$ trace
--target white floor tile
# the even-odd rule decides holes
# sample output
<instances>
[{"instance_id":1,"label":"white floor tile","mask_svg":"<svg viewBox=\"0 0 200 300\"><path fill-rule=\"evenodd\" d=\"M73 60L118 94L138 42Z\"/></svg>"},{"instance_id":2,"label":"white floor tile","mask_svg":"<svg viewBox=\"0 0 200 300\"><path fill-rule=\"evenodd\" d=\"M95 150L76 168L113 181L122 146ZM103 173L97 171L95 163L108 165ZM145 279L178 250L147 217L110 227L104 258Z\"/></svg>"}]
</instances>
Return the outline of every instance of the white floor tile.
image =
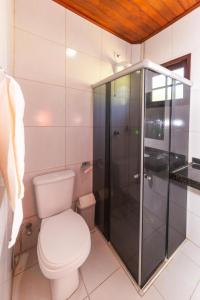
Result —
<instances>
[{"instance_id":1,"label":"white floor tile","mask_svg":"<svg viewBox=\"0 0 200 300\"><path fill-rule=\"evenodd\" d=\"M117 300L141 300L139 299L146 300L161 300L162 298L153 286L152 286L142 298L137 292L133 285L130 281L128 277L121 267L120 269L115 272L112 276L101 285L90 295L90 299L93 300L112 300L110 299Z\"/></svg>"},{"instance_id":2,"label":"white floor tile","mask_svg":"<svg viewBox=\"0 0 200 300\"><path fill-rule=\"evenodd\" d=\"M181 253L177 253L176 255L166 268L160 275L156 281L155 280L155 285L158 290L163 297L167 300L173 300L177 299L186 300L190 299L190 297L197 283L200 279L200 268L189 258Z\"/></svg>"},{"instance_id":3,"label":"white floor tile","mask_svg":"<svg viewBox=\"0 0 200 300\"><path fill-rule=\"evenodd\" d=\"M49 300L51 299L49 282L42 274L38 265L28 269L24 272L14 277L13 294L13 300Z\"/></svg>"},{"instance_id":4,"label":"white floor tile","mask_svg":"<svg viewBox=\"0 0 200 300\"><path fill-rule=\"evenodd\" d=\"M193 294L191 298L191 300L199 300L200 298L200 283L199 283Z\"/></svg>"},{"instance_id":5,"label":"white floor tile","mask_svg":"<svg viewBox=\"0 0 200 300\"><path fill-rule=\"evenodd\" d=\"M83 277L84 282L89 293L93 290L99 285L109 276L116 270L119 268L119 264L109 248L106 244L101 235L97 231L92 234L92 247L91 252L87 260L83 266L82 265L81 270Z\"/></svg>"},{"instance_id":6,"label":"white floor tile","mask_svg":"<svg viewBox=\"0 0 200 300\"><path fill-rule=\"evenodd\" d=\"M25 252L20 255L19 261L17 265L15 270L14 275L16 275L35 265L38 261L37 256L37 249L35 248L33 248L28 251Z\"/></svg>"},{"instance_id":7,"label":"white floor tile","mask_svg":"<svg viewBox=\"0 0 200 300\"><path fill-rule=\"evenodd\" d=\"M200 247L197 246L191 242L192 241L187 240L180 249L180 251L184 253L187 256L193 260L196 264L200 266Z\"/></svg>"},{"instance_id":8,"label":"white floor tile","mask_svg":"<svg viewBox=\"0 0 200 300\"><path fill-rule=\"evenodd\" d=\"M80 277L80 282L79 287L73 294L69 299L70 300L82 300L86 298L87 297L87 293L83 282L81 278Z\"/></svg>"}]
</instances>

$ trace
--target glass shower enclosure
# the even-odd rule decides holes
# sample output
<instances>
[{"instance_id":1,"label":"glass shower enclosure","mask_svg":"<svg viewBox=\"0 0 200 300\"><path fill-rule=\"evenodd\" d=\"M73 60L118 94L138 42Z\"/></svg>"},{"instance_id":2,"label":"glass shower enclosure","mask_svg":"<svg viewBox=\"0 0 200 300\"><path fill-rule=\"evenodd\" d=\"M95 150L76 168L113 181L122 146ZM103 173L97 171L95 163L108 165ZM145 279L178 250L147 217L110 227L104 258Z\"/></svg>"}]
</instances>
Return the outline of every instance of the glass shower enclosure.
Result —
<instances>
[{"instance_id":1,"label":"glass shower enclosure","mask_svg":"<svg viewBox=\"0 0 200 300\"><path fill-rule=\"evenodd\" d=\"M110 242L137 283L142 288L150 280L157 269L177 248L185 238L186 226L187 189L170 179L170 172L185 165L188 160L189 109L190 103L190 81L179 76L164 68L147 60L140 63L118 73L93 86L94 104L93 159L94 163L93 174L93 190L96 200L96 224L100 230Z\"/></svg>"}]
</instances>

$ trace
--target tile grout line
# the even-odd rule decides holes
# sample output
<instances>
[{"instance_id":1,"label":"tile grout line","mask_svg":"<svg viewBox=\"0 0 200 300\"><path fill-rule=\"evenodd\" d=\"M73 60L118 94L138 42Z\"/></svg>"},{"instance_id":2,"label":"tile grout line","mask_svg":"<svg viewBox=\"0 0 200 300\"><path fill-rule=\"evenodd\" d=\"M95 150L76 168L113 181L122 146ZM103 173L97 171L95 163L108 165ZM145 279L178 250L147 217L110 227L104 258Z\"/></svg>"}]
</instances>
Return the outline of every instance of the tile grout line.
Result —
<instances>
[{"instance_id":1,"label":"tile grout line","mask_svg":"<svg viewBox=\"0 0 200 300\"><path fill-rule=\"evenodd\" d=\"M89 297L89 293L85 283L83 275L81 269L80 270L80 275L83 282L83 284L85 288L87 295L88 296L84 298L84 299L88 297Z\"/></svg>"},{"instance_id":2,"label":"tile grout line","mask_svg":"<svg viewBox=\"0 0 200 300\"><path fill-rule=\"evenodd\" d=\"M113 275L118 271L123 268L120 266L116 269L108 276L97 286L90 292L89 293L89 297L91 295L102 285L110 278L113 276L111 275Z\"/></svg>"},{"instance_id":3,"label":"tile grout line","mask_svg":"<svg viewBox=\"0 0 200 300\"><path fill-rule=\"evenodd\" d=\"M28 81L32 82L36 84L47 85L54 87L66 89L70 89L84 92L89 93L93 92L92 91L92 90L91 86L88 86L88 88L80 88L68 86L66 83L62 85L60 84L44 81L42 81L34 79L26 78L19 76L18 76L14 74L14 77L18 80Z\"/></svg>"},{"instance_id":4,"label":"tile grout line","mask_svg":"<svg viewBox=\"0 0 200 300\"><path fill-rule=\"evenodd\" d=\"M187 237L186 239L198 248L200 249L200 245L197 244Z\"/></svg>"},{"instance_id":5,"label":"tile grout line","mask_svg":"<svg viewBox=\"0 0 200 300\"><path fill-rule=\"evenodd\" d=\"M37 33L30 31L19 26L15 24L14 26L14 30L16 30L21 31L27 34L29 34L44 40L57 45L57 46L65 48L65 42L62 43L48 38L43 36L44 35L41 35Z\"/></svg>"},{"instance_id":6,"label":"tile grout line","mask_svg":"<svg viewBox=\"0 0 200 300\"><path fill-rule=\"evenodd\" d=\"M13 279L19 275L23 274L24 273L28 270L29 270L37 265L39 266L39 263L37 262L32 265L27 267L22 271L18 272L20 273L14 274Z\"/></svg>"},{"instance_id":7,"label":"tile grout line","mask_svg":"<svg viewBox=\"0 0 200 300\"><path fill-rule=\"evenodd\" d=\"M152 285L156 290L163 300L167 300L160 291L155 284L155 281Z\"/></svg>"},{"instance_id":8,"label":"tile grout line","mask_svg":"<svg viewBox=\"0 0 200 300\"><path fill-rule=\"evenodd\" d=\"M190 297L190 300L192 300L192 298L200 283L200 280L199 280L196 285Z\"/></svg>"},{"instance_id":9,"label":"tile grout line","mask_svg":"<svg viewBox=\"0 0 200 300\"><path fill-rule=\"evenodd\" d=\"M193 263L194 264L196 264L194 265L200 269L200 265L197 264L190 256L183 252L183 251L180 247L180 251L183 256L189 259L189 261Z\"/></svg>"}]
</instances>

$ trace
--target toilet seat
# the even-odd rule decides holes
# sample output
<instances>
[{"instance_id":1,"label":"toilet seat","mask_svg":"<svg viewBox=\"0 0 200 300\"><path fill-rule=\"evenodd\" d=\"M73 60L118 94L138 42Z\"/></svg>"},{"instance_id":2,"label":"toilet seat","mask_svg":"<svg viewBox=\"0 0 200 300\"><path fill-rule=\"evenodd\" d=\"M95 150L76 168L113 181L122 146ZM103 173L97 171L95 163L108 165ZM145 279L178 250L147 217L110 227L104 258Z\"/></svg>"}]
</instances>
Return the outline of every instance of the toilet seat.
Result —
<instances>
[{"instance_id":1,"label":"toilet seat","mask_svg":"<svg viewBox=\"0 0 200 300\"><path fill-rule=\"evenodd\" d=\"M83 218L72 210L69 209L59 214L52 216L43 220L41 226L41 228L38 239L38 246L37 248L39 264L42 271L45 276L50 279L56 279L65 276L66 272L71 272L79 268L86 259L89 254L91 246L90 232Z\"/></svg>"}]
</instances>

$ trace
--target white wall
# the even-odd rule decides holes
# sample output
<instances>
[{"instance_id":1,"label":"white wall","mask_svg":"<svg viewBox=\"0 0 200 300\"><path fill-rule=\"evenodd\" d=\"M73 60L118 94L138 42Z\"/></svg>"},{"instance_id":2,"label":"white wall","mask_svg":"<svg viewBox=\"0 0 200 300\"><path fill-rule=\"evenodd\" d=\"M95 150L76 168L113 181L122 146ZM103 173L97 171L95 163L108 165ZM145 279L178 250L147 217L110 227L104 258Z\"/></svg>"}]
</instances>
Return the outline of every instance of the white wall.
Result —
<instances>
[{"instance_id":1,"label":"white wall","mask_svg":"<svg viewBox=\"0 0 200 300\"><path fill-rule=\"evenodd\" d=\"M21 86L24 94L26 103L25 118L26 144L25 197L23 202L24 210L25 224L30 221L34 223L34 235L30 238L26 237L22 228L22 250L32 246L36 241L39 224L37 217L32 182L32 178L37 175L65 168L73 169L76 173L76 180L74 196L74 201L81 195L92 191L92 174L83 175L80 169L82 161L92 161L92 94L91 85L113 73L112 65L115 58L114 53L120 54L118 61L131 61L131 45L58 5L50 0L15 0L15 55L14 74ZM66 47L77 50L77 55L72 58L66 56ZM137 45L134 51L135 55L139 55Z\"/></svg>"},{"instance_id":2,"label":"white wall","mask_svg":"<svg viewBox=\"0 0 200 300\"><path fill-rule=\"evenodd\" d=\"M200 8L198 8L155 36L148 40L144 44L144 57L152 60L157 63L163 63L186 54L190 53L192 54L191 63L191 80L193 81L193 85L191 89L190 127L189 156L190 161L192 157L200 158L200 123L199 119L200 113L200 35L199 31L200 25ZM189 189L188 194L188 204L187 227L187 237L200 246L200 193L194 189Z\"/></svg>"},{"instance_id":3,"label":"white wall","mask_svg":"<svg viewBox=\"0 0 200 300\"><path fill-rule=\"evenodd\" d=\"M0 299L5 300L11 299L11 293L12 277L11 264L12 250L8 250L8 242L10 237L12 216L10 208L9 208L7 199L1 178L0 179ZM12 18L13 14L12 7L12 2L7 0L0 0L0 66L3 67L10 75L12 72L12 59L11 55L12 51Z\"/></svg>"}]
</instances>

